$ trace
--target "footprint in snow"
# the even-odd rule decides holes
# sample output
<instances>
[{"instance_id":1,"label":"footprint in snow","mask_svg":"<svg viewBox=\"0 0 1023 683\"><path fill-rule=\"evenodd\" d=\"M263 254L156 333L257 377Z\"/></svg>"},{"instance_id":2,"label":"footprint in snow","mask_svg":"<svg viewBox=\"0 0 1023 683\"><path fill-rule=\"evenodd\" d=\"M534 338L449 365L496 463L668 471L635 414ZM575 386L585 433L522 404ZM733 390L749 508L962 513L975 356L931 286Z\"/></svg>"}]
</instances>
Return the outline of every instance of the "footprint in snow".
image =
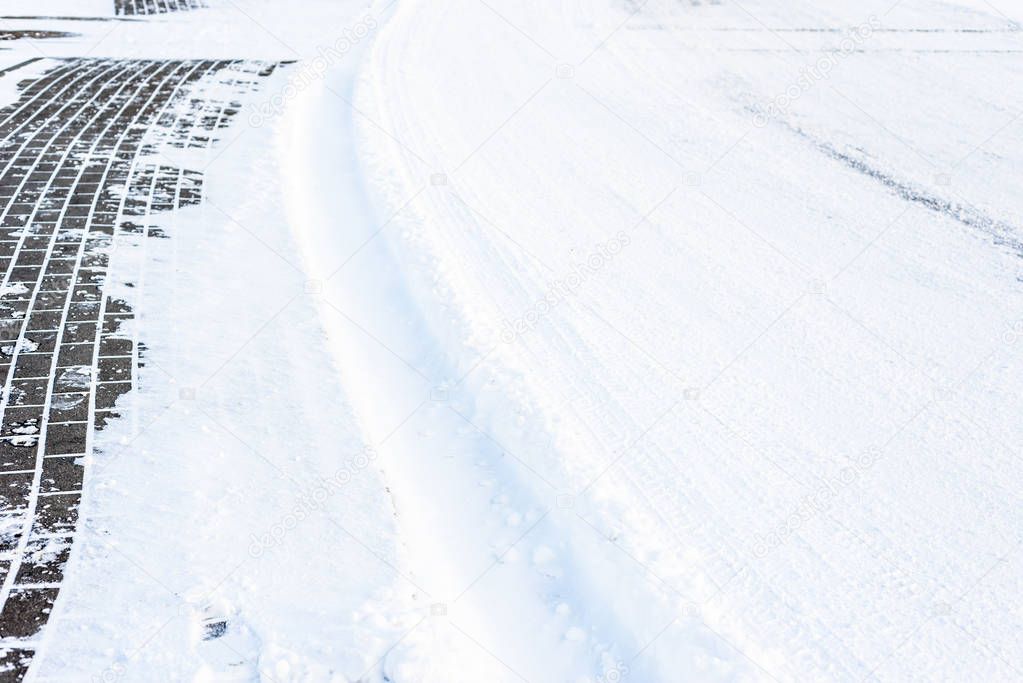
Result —
<instances>
[{"instance_id":1,"label":"footprint in snow","mask_svg":"<svg viewBox=\"0 0 1023 683\"><path fill-rule=\"evenodd\" d=\"M209 603L196 617L194 631L197 652L201 659L201 665L193 680L198 683L259 680L258 664L261 646L261 642L237 611L224 601Z\"/></svg>"}]
</instances>

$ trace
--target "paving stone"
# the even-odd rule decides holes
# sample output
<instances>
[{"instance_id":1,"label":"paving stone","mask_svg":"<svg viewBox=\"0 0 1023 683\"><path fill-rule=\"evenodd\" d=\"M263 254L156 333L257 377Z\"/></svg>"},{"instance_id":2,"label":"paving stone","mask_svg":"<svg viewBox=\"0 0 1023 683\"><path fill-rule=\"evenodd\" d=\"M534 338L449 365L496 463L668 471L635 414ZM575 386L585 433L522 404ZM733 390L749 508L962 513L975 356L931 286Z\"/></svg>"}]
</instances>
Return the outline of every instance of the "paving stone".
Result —
<instances>
[{"instance_id":1,"label":"paving stone","mask_svg":"<svg viewBox=\"0 0 1023 683\"><path fill-rule=\"evenodd\" d=\"M14 683L22 681L27 674L29 668L34 654L34 650L21 648L5 648L0 650L0 671L3 671L1 680L5 683Z\"/></svg>"},{"instance_id":2,"label":"paving stone","mask_svg":"<svg viewBox=\"0 0 1023 683\"><path fill-rule=\"evenodd\" d=\"M7 514L13 511L22 511L27 509L34 478L34 472L15 472L13 473L0 473L0 508Z\"/></svg>"},{"instance_id":3,"label":"paving stone","mask_svg":"<svg viewBox=\"0 0 1023 683\"><path fill-rule=\"evenodd\" d=\"M29 407L8 407L3 415L2 424L0 428L0 436L31 436L39 433L42 422L43 406Z\"/></svg>"},{"instance_id":4,"label":"paving stone","mask_svg":"<svg viewBox=\"0 0 1023 683\"><path fill-rule=\"evenodd\" d=\"M0 615L0 638L27 638L36 634L42 627L49 616L58 593L57 589L16 589L12 591Z\"/></svg>"},{"instance_id":5,"label":"paving stone","mask_svg":"<svg viewBox=\"0 0 1023 683\"><path fill-rule=\"evenodd\" d=\"M59 332L55 331L28 331L25 335L26 342L23 346L24 352L37 353L51 353L55 351Z\"/></svg>"},{"instance_id":6,"label":"paving stone","mask_svg":"<svg viewBox=\"0 0 1023 683\"><path fill-rule=\"evenodd\" d=\"M93 341L96 337L98 325L97 323L68 323L64 328L63 341L71 343L80 343Z\"/></svg>"},{"instance_id":7,"label":"paving stone","mask_svg":"<svg viewBox=\"0 0 1023 683\"><path fill-rule=\"evenodd\" d=\"M10 392L9 405L15 406L28 405L41 405L45 403L49 381L49 379L46 378L42 379L20 380L12 380L10 383Z\"/></svg>"},{"instance_id":8,"label":"paving stone","mask_svg":"<svg viewBox=\"0 0 1023 683\"><path fill-rule=\"evenodd\" d=\"M82 454L86 452L86 445L87 425L83 423L64 423L60 424L49 424L46 431L45 455Z\"/></svg>"},{"instance_id":9,"label":"paving stone","mask_svg":"<svg viewBox=\"0 0 1023 683\"><path fill-rule=\"evenodd\" d=\"M130 356L132 353L133 344L131 339L108 336L102 336L100 343L100 357L111 356Z\"/></svg>"},{"instance_id":10,"label":"paving stone","mask_svg":"<svg viewBox=\"0 0 1023 683\"><path fill-rule=\"evenodd\" d=\"M131 382L120 382L118 383L109 383L97 385L95 406L97 410L109 409L114 407L119 397L131 390Z\"/></svg>"},{"instance_id":11,"label":"paving stone","mask_svg":"<svg viewBox=\"0 0 1023 683\"><path fill-rule=\"evenodd\" d=\"M45 457L43 463L40 485L40 491L46 493L76 491L82 489L84 473L84 467L81 463L81 458L75 457Z\"/></svg>"},{"instance_id":12,"label":"paving stone","mask_svg":"<svg viewBox=\"0 0 1023 683\"><path fill-rule=\"evenodd\" d=\"M64 569L70 556L72 537L49 537L47 538L31 538L27 543L20 568L15 578L15 585L55 583L62 581L64 574Z\"/></svg>"},{"instance_id":13,"label":"paving stone","mask_svg":"<svg viewBox=\"0 0 1023 683\"><path fill-rule=\"evenodd\" d=\"M60 327L63 317L63 311L34 311L29 315L27 329L30 331L40 331L53 330Z\"/></svg>"},{"instance_id":14,"label":"paving stone","mask_svg":"<svg viewBox=\"0 0 1023 683\"><path fill-rule=\"evenodd\" d=\"M92 343L76 343L74 344L62 344L58 353L58 360L57 364L58 368L70 366L77 366L91 364L96 345Z\"/></svg>"},{"instance_id":15,"label":"paving stone","mask_svg":"<svg viewBox=\"0 0 1023 683\"><path fill-rule=\"evenodd\" d=\"M98 362L98 381L103 382L115 382L130 381L132 372L132 358L100 358Z\"/></svg>"},{"instance_id":16,"label":"paving stone","mask_svg":"<svg viewBox=\"0 0 1023 683\"><path fill-rule=\"evenodd\" d=\"M49 417L50 423L61 422L84 422L89 420L89 392L77 393L54 394L51 398Z\"/></svg>"}]
</instances>

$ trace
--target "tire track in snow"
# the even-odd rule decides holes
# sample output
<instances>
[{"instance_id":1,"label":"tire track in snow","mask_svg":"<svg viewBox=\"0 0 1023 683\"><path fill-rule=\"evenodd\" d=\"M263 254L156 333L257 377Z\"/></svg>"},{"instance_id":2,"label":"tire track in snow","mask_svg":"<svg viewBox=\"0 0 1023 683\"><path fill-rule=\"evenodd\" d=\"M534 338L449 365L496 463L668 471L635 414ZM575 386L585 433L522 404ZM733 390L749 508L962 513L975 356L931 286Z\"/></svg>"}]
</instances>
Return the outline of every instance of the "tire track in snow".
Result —
<instances>
[{"instance_id":1,"label":"tire track in snow","mask_svg":"<svg viewBox=\"0 0 1023 683\"><path fill-rule=\"evenodd\" d=\"M1009 248L1023 258L1023 243L1017 227L1003 220L990 216L972 205L959 203L930 193L892 175L848 153L841 151L828 142L817 137L797 126L783 122L786 128L815 147L819 151L850 169L881 184L887 191L903 200L944 216L974 230L988 235L995 245Z\"/></svg>"}]
</instances>

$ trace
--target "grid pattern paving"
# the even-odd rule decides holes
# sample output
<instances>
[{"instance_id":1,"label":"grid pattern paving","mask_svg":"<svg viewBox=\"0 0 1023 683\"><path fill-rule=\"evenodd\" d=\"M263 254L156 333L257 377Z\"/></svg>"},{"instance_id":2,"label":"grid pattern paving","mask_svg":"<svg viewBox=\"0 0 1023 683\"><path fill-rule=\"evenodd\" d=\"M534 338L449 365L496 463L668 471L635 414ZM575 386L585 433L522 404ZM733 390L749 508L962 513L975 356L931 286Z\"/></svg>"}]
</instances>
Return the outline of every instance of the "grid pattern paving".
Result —
<instances>
[{"instance_id":1,"label":"grid pattern paving","mask_svg":"<svg viewBox=\"0 0 1023 683\"><path fill-rule=\"evenodd\" d=\"M115 0L115 6L116 14L128 16L133 15L148 15L199 9L207 7L205 0Z\"/></svg>"},{"instance_id":2,"label":"grid pattern paving","mask_svg":"<svg viewBox=\"0 0 1023 683\"><path fill-rule=\"evenodd\" d=\"M77 34L62 31L40 30L6 30L0 30L0 41L9 41L25 39L30 39L37 40L73 37Z\"/></svg>"},{"instance_id":3,"label":"grid pattern paving","mask_svg":"<svg viewBox=\"0 0 1023 683\"><path fill-rule=\"evenodd\" d=\"M144 349L134 324L136 302L109 295L112 272L132 292L145 259L111 268L113 256L133 253L118 246L144 247L146 239L167 237L154 223L157 214L201 202L202 173L168 164L160 154L161 147L210 148L242 106L236 99L277 67L258 62L105 60L77 59L64 61L35 80L23 83L19 101L0 111L0 273L0 380L0 577L0 681L21 680L29 667L37 639L57 596L77 524L85 472L95 433L124 410L117 400L135 385Z\"/></svg>"}]
</instances>

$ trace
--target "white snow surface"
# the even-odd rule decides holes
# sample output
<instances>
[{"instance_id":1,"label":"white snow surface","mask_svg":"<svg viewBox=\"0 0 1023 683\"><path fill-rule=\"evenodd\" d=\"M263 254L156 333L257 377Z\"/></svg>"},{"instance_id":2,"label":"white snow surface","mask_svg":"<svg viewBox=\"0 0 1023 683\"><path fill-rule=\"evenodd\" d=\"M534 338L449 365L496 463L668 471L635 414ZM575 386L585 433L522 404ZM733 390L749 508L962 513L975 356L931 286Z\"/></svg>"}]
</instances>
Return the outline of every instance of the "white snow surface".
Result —
<instances>
[{"instance_id":1,"label":"white snow surface","mask_svg":"<svg viewBox=\"0 0 1023 683\"><path fill-rule=\"evenodd\" d=\"M299 59L263 83L222 143L207 153L166 151L206 173L207 202L165 218L168 237L124 257L145 276L136 334L149 347L139 389L123 398L126 416L100 432L71 567L31 674L32 680L361 681L1006 681L1023 679L1022 423L1023 341L1023 30L1023 10L1006 0L827 1L401 0L377 2L209 0L210 9L158 17L150 23L20 22L83 33L77 40L14 42L3 64L48 55ZM98 3L51 2L45 14L111 14ZM5 2L4 14L41 14L38 2ZM225 636L203 641L204 623L228 620Z\"/></svg>"}]
</instances>

